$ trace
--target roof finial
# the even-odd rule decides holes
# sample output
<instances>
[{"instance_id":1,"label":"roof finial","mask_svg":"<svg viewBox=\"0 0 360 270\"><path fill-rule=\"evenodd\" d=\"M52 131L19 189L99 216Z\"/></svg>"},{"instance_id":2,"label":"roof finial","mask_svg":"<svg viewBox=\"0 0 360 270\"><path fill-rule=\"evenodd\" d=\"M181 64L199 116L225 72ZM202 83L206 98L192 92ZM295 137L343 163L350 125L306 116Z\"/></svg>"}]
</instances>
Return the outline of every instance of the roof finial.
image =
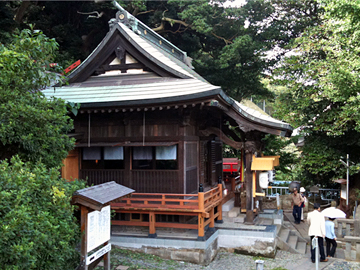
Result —
<instances>
[{"instance_id":1,"label":"roof finial","mask_svg":"<svg viewBox=\"0 0 360 270\"><path fill-rule=\"evenodd\" d=\"M125 25L129 28L135 33L141 36L152 43L166 51L189 66L191 68L191 60L187 58L187 54L178 48L163 37L158 34L135 17L128 12L122 7L120 5L117 1L113 0L112 2L114 6L119 10L116 14L116 19L111 19L109 22L111 28L115 23L120 22Z\"/></svg>"}]
</instances>

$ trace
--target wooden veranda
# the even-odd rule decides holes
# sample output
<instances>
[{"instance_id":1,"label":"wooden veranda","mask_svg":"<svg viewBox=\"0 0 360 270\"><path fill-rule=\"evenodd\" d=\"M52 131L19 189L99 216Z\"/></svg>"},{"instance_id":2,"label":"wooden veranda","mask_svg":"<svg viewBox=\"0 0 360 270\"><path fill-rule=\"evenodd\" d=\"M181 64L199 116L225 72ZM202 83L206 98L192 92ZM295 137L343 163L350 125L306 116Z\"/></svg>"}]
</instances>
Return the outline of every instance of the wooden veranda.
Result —
<instances>
[{"instance_id":1,"label":"wooden veranda","mask_svg":"<svg viewBox=\"0 0 360 270\"><path fill-rule=\"evenodd\" d=\"M156 228L173 228L196 229L198 230L198 240L204 240L205 232L205 228L208 224L210 231L214 226L215 221L222 222L222 211L223 191L222 184L218 184L217 187L205 192L199 192L196 194L167 194L145 193L133 193L131 198L123 198L120 202L112 203L110 208L117 213L140 214L145 214L149 217L147 221L142 220L139 218L138 220L130 219L129 221L123 220L112 220L112 225L143 226L149 227L149 237L156 237ZM167 215L192 216L197 216L198 221L197 224L182 223L160 222L156 222L156 215Z\"/></svg>"}]
</instances>

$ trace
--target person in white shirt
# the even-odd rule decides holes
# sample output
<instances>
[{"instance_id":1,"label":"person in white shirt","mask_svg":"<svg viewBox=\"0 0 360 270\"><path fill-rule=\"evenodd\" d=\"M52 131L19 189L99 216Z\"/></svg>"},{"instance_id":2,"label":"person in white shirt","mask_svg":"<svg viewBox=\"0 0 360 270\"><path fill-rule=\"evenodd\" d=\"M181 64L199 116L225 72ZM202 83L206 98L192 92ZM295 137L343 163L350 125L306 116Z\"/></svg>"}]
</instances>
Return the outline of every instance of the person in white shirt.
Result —
<instances>
[{"instance_id":1,"label":"person in white shirt","mask_svg":"<svg viewBox=\"0 0 360 270\"><path fill-rule=\"evenodd\" d=\"M301 210L301 222L304 222L304 213L303 215L305 204L307 200L305 196L305 191L306 191L304 187L301 187L300 190L300 195L303 197L304 201L303 203L302 201Z\"/></svg>"},{"instance_id":2,"label":"person in white shirt","mask_svg":"<svg viewBox=\"0 0 360 270\"><path fill-rule=\"evenodd\" d=\"M330 219L325 222L326 236L325 234L326 245L326 249L327 257L334 257L335 252L337 247L336 237L334 228L334 224L333 220L336 220L333 218L328 218Z\"/></svg>"},{"instance_id":3,"label":"person in white shirt","mask_svg":"<svg viewBox=\"0 0 360 270\"><path fill-rule=\"evenodd\" d=\"M318 240L318 246L320 253L320 262L326 262L329 260L325 257L324 248L324 243L323 239L325 236L325 219L324 215L320 212L320 204L318 203L314 203L314 211L308 214L307 221L310 224L308 234L310 236L311 252L311 259L314 264L315 262L315 248L312 247L312 241L315 236Z\"/></svg>"}]
</instances>

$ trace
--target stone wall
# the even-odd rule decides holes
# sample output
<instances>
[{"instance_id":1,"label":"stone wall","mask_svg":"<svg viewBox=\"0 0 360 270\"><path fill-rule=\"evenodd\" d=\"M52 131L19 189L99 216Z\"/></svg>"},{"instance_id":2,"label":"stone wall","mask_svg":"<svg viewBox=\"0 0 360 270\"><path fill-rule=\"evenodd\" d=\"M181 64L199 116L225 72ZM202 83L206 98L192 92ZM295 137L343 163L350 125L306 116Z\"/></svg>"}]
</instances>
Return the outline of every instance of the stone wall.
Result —
<instances>
[{"instance_id":1,"label":"stone wall","mask_svg":"<svg viewBox=\"0 0 360 270\"><path fill-rule=\"evenodd\" d=\"M292 200L290 195L281 195L280 198L280 209L285 210L292 210L291 204ZM277 209L277 205L276 198L264 198L263 201L263 209ZM308 212L309 210L309 206L308 199L305 204L304 211L304 212Z\"/></svg>"}]
</instances>

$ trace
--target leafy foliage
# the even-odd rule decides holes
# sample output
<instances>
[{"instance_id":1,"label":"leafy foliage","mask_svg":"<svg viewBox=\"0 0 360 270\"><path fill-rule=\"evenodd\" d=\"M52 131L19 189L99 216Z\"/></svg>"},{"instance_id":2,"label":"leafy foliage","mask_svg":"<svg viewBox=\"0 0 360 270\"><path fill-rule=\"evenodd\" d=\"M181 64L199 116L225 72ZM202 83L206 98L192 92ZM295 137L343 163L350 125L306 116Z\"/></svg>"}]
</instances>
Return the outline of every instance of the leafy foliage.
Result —
<instances>
[{"instance_id":1,"label":"leafy foliage","mask_svg":"<svg viewBox=\"0 0 360 270\"><path fill-rule=\"evenodd\" d=\"M49 63L51 63L52 57L58 46L55 40L47 38L42 32L27 29L15 35L12 43L7 45L0 45L0 160L11 157L17 153L23 160L35 162L41 160L47 167L55 167L60 165L62 160L67 156L68 151L72 149L75 142L66 135L72 128L72 122L67 113L67 105L60 99L47 100L43 95L40 90L60 79L57 74L49 71Z\"/></svg>"},{"instance_id":2,"label":"leafy foliage","mask_svg":"<svg viewBox=\"0 0 360 270\"><path fill-rule=\"evenodd\" d=\"M339 161L340 157L349 154L352 161L356 163L360 162L359 145L360 118L358 112L359 104L359 70L360 62L358 58L359 48L358 16L354 16L360 7L358 2L340 1L332 1L322 1L325 12L321 22L310 27L294 44L295 53L287 59L275 72L275 83L288 87L276 102L277 117L284 119L296 127L302 126L305 137L305 145L303 149L303 166L316 178L323 183L327 182L329 178L343 176L346 170ZM355 164L351 169L352 173L357 172L360 167Z\"/></svg>"},{"instance_id":3,"label":"leafy foliage","mask_svg":"<svg viewBox=\"0 0 360 270\"><path fill-rule=\"evenodd\" d=\"M292 139L280 137L274 135L268 134L262 141L266 147L263 151L264 156L280 156L280 165L274 169L276 169L276 179L279 180L278 177L279 171L286 175L290 175L295 169L294 164L298 163L300 154L297 150L294 144L295 138L290 138ZM296 180L296 176L291 176L286 179L280 179L285 181Z\"/></svg>"},{"instance_id":4,"label":"leafy foliage","mask_svg":"<svg viewBox=\"0 0 360 270\"><path fill-rule=\"evenodd\" d=\"M142 1L138 0L124 1L117 1L131 13L171 42L186 52L194 59L193 64L197 72L213 84L221 86L229 95L238 100L253 95L267 96L271 94L262 82L264 71L271 69L278 59L266 57L269 50L276 48L282 48L299 36L304 28L318 21L318 8L317 1L311 0L294 0L290 1L270 0L248 0L245 5L238 8L224 7L225 0L207 0L187 1L179 0L157 1ZM44 1L38 1L28 5L21 18L19 25L22 29L28 23L35 24L37 28L42 29L47 36L54 37L60 45L60 50L56 57L56 61L66 66L79 59L83 59L97 46L108 31L108 21L114 17L116 10L110 1ZM6 14L20 10L21 5L16 9L16 4L6 3L8 10Z\"/></svg>"},{"instance_id":5,"label":"leafy foliage","mask_svg":"<svg viewBox=\"0 0 360 270\"><path fill-rule=\"evenodd\" d=\"M74 191L84 187L84 183L76 181L70 182L60 178L58 169L54 168L50 169L39 163L34 166L29 163L24 163L17 157L13 157L10 164L6 161L0 162L0 217L1 221L0 230L0 263L3 269L74 269L79 260L78 253L75 248L80 238L80 229L73 215L74 206L70 206L70 200Z\"/></svg>"}]
</instances>

